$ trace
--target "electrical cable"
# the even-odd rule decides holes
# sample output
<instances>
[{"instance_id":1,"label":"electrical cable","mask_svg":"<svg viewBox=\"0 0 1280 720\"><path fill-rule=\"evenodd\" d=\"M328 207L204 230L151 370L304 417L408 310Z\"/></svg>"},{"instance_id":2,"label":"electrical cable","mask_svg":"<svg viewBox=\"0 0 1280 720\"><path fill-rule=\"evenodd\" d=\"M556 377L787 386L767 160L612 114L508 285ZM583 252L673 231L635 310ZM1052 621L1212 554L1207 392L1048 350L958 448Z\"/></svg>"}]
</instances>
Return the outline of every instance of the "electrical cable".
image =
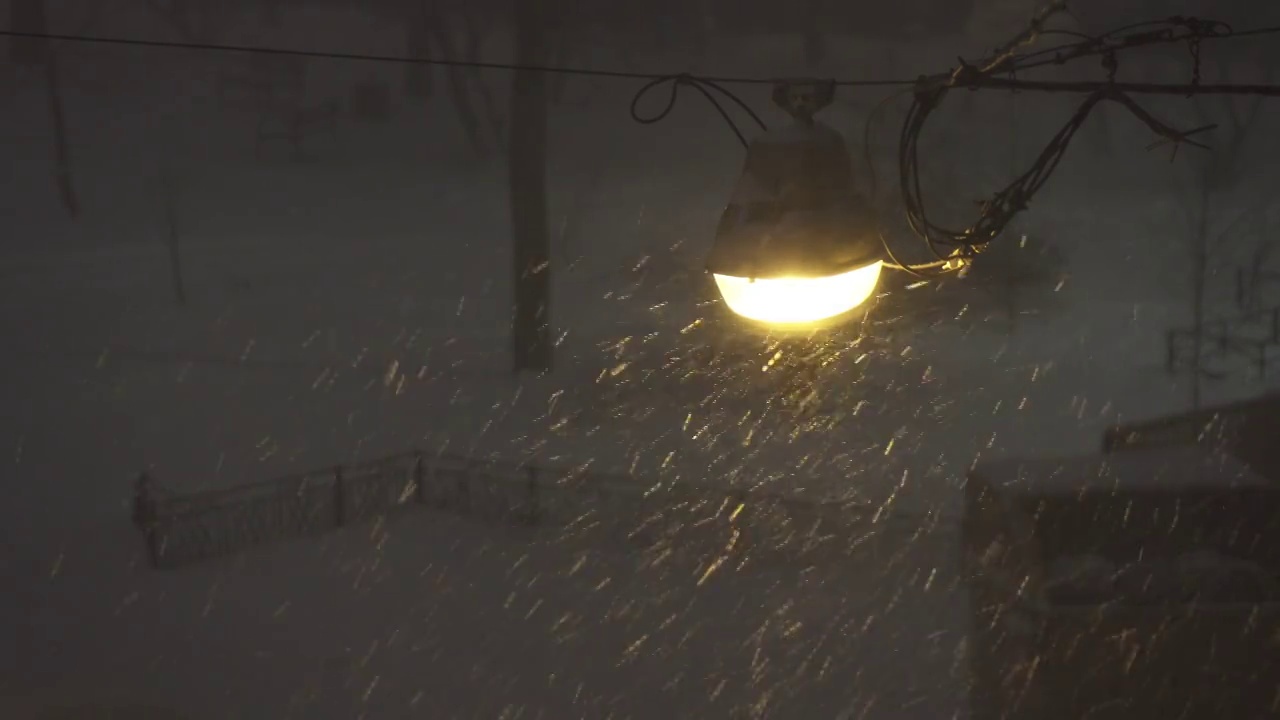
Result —
<instances>
[{"instance_id":1,"label":"electrical cable","mask_svg":"<svg viewBox=\"0 0 1280 720\"><path fill-rule=\"evenodd\" d=\"M1205 85L1200 82L1200 44L1207 41L1280 34L1280 26L1237 31L1226 23L1183 16L1126 25L1096 36L1044 27L1051 17L1065 11L1065 2L1057 0L1035 15L1028 27L982 62L971 64L961 59L959 67L949 72L921 76L913 81L893 79L833 80L834 85L844 87L909 86L914 98L904 117L898 144L899 184L908 225L937 260L918 264L902 264L884 237L877 217L875 227L890 261L887 265L924 278L929 269L941 273L963 268L1021 212L1053 173L1082 123L1102 100L1115 100L1176 148L1184 143L1203 147L1188 137L1211 128L1178 131L1158 121L1127 96L1131 94L1224 94L1280 97L1280 85ZM919 137L950 89L1085 93L1089 95L1026 171L982 204L978 219L963 229L944 227L929 219L921 183ZM649 126L670 116L682 85L697 89L710 103L745 148L749 142L717 95L734 103L764 131L766 124L744 101L723 86L731 84L773 85L776 78L663 74L613 70L287 49L280 48L0 30L0 37L181 50L275 55L371 62L432 65L508 71L518 71L646 81L633 98L629 111L633 120ZM1122 83L1115 81L1118 51L1171 43L1187 43L1196 67L1191 84ZM1102 57L1109 76L1106 81L1037 81L1018 79L1018 74L1050 65L1061 65L1087 57ZM870 150L871 125L889 102L905 93L899 92L881 101L867 121L863 142L874 195L876 182ZM666 103L657 113L645 115L638 109L645 96L666 83L671 87ZM1045 35L1067 35L1077 40L1034 51L1023 51Z\"/></svg>"},{"instance_id":2,"label":"electrical cable","mask_svg":"<svg viewBox=\"0 0 1280 720\"><path fill-rule=\"evenodd\" d=\"M1224 39L1233 39L1280 34L1280 26L1264 27L1241 31L1221 22L1199 20L1192 18L1176 17L1162 20L1131 24L1079 42L1062 44L1019 55L1016 70L1023 71L1053 65L1061 65L1076 59L1094 56L1103 56L1116 51L1141 46L1146 47L1163 44L1185 43L1193 40L1200 42ZM1134 32L1142 28L1163 28L1159 30ZM1061 31L1045 31L1045 34L1061 34Z\"/></svg>"},{"instance_id":3,"label":"electrical cable","mask_svg":"<svg viewBox=\"0 0 1280 720\"><path fill-rule=\"evenodd\" d=\"M923 271L942 266L942 262L918 264L908 264L899 259L884 234L878 206L878 177L875 167L875 162L872 151L872 138L874 124L893 101L911 92L901 91L883 98L873 107L864 124L863 143L863 157L869 180L868 205L874 230L889 260L884 266L895 270L899 270L921 279L932 279Z\"/></svg>"},{"instance_id":4,"label":"electrical cable","mask_svg":"<svg viewBox=\"0 0 1280 720\"><path fill-rule=\"evenodd\" d=\"M639 80L652 80L673 74L547 65L454 60L374 54L292 49L263 46L153 40L80 34L26 32L0 28L0 37L20 38L77 43L140 47L144 48L293 56L326 59L403 64L413 64L507 71L518 71ZM1135 24L1096 37L1061 29L1041 29L1040 34L1079 36L1082 42L1064 44L1019 56L1023 61L1069 50L1092 48L1087 54L1104 54L1109 48L1095 47L1103 40L1124 31L1140 27L1175 24L1181 26L1198 21L1193 18L1173 18L1166 20ZM1225 24L1213 22L1227 32L1197 36L1202 40L1241 38L1280 34L1280 26L1270 26L1238 31ZM1122 47L1183 42L1190 38L1191 34L1183 35L1143 33L1141 37L1129 37L1117 45ZM840 87L913 86L919 79L877 79L835 79L834 84ZM734 84L769 85L776 82L776 78L748 76L698 76L698 79L723 85ZM1046 64L1058 64L1073 58L1049 59ZM1022 64L1018 69L1023 70L1038 66Z\"/></svg>"},{"instance_id":5,"label":"electrical cable","mask_svg":"<svg viewBox=\"0 0 1280 720\"><path fill-rule=\"evenodd\" d=\"M1060 163L1072 139L1097 105L1108 99L1119 103L1176 149L1183 144L1207 147L1188 138L1210 127L1180 131L1163 124L1131 99L1127 94L1218 94L1280 96L1280 85L1201 85L1199 42L1236 36L1235 31L1225 23L1180 17L1128 26L1056 48L1021 54L1011 54L1009 48L1028 46L1043 30L1044 13L1039 14L1026 31L984 63L973 65L964 62L944 81L935 76L921 78L902 125L899 140L900 187L909 227L940 261L959 260L944 265L944 269L962 268L1003 231L1014 216L1026 208ZM919 140L925 125L949 91L956 88L1088 93L1088 97L1046 146L1029 169L983 203L978 218L963 230L941 226L930 219L921 186ZM1169 42L1187 42L1195 65L1191 84L1117 83L1115 54L1118 50ZM1109 78L1104 82L1075 81L1067 82L1018 80L1016 73L1049 63L1060 64L1092 55L1103 55ZM1250 35L1275 33L1275 27L1249 31ZM923 266L902 267L916 275ZM993 77L1008 72L1010 79ZM1119 35L1119 41L1106 42Z\"/></svg>"},{"instance_id":6,"label":"electrical cable","mask_svg":"<svg viewBox=\"0 0 1280 720\"><path fill-rule=\"evenodd\" d=\"M730 128L744 148L749 146L748 140L711 91L717 92L733 102L757 124L761 130L767 130L766 124L744 101L715 81L696 77L686 73L653 79L639 89L633 98L630 107L631 118L638 123L647 125L656 123L668 117L673 110L678 99L679 89L683 86L689 86L699 91L713 107ZM654 115L643 116L639 113L638 106L647 94L664 84L669 84L670 90L666 105Z\"/></svg>"},{"instance_id":7,"label":"electrical cable","mask_svg":"<svg viewBox=\"0 0 1280 720\"><path fill-rule=\"evenodd\" d=\"M630 71L533 64L509 63L409 57L389 55L291 49L262 46L170 41L86 35L25 32L0 29L0 37L22 38L76 43L127 46L145 48L289 56L382 63L409 64L507 71L516 71L633 80L654 80L676 77L681 74ZM770 85L776 82L776 78L741 76L695 76L698 81L723 85L733 84ZM897 79L875 79L865 80L845 79L835 84L846 87L907 86L914 84L915 80Z\"/></svg>"}]
</instances>

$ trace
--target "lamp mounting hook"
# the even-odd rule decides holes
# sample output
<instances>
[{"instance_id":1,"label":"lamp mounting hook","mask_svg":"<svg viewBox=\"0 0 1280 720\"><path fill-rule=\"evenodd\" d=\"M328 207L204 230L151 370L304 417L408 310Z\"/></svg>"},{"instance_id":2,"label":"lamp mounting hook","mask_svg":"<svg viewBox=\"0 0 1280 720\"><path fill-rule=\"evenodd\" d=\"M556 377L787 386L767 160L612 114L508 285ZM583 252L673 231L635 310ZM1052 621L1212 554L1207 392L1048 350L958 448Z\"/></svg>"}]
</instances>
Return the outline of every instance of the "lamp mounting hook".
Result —
<instances>
[{"instance_id":1,"label":"lamp mounting hook","mask_svg":"<svg viewBox=\"0 0 1280 720\"><path fill-rule=\"evenodd\" d=\"M810 78L777 79L773 85L772 100L782 109L798 122L805 125L812 124L814 115L831 104L834 98L835 80Z\"/></svg>"}]
</instances>

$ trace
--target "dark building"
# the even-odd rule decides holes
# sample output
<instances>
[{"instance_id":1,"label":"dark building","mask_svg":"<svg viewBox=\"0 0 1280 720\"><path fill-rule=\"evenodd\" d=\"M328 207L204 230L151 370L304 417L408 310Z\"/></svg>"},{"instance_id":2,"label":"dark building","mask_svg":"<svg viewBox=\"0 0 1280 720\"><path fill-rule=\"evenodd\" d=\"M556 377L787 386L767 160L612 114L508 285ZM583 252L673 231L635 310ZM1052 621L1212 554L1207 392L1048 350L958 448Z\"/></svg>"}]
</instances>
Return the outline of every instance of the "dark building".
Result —
<instances>
[{"instance_id":1,"label":"dark building","mask_svg":"<svg viewBox=\"0 0 1280 720\"><path fill-rule=\"evenodd\" d=\"M965 560L973 617L973 706L975 718L1098 719L1147 717L1256 718L1280 716L1280 652L1280 488L1275 437L1280 395L1118 428L1107 433L1104 454L1080 458L996 461L977 466L969 476L964 529Z\"/></svg>"}]
</instances>

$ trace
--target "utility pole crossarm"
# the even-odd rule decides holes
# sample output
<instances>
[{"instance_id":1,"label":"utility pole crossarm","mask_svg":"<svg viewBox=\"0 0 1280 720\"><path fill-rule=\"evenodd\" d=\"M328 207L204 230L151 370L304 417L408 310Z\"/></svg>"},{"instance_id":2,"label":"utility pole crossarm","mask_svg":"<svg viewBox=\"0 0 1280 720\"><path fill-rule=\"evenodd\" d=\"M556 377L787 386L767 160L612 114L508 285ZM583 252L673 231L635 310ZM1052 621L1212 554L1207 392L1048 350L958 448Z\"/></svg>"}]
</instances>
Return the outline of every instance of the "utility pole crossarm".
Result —
<instances>
[{"instance_id":1,"label":"utility pole crossarm","mask_svg":"<svg viewBox=\"0 0 1280 720\"><path fill-rule=\"evenodd\" d=\"M1249 95L1265 97L1280 97L1280 85L1268 84L1235 84L1231 83L1209 84L1184 83L1180 84L1095 81L1042 81L983 76L961 77L952 87L961 88L1073 93L1092 93L1110 90L1120 93L1133 94L1188 96L1195 95Z\"/></svg>"}]
</instances>

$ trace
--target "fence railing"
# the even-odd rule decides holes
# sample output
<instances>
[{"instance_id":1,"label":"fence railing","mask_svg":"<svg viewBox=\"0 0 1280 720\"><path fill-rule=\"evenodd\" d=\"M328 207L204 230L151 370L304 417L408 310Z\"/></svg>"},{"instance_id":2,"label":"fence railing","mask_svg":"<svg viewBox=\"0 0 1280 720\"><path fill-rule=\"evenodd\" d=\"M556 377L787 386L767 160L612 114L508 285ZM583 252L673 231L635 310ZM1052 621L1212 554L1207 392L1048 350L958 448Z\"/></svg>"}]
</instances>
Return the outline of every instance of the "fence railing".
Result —
<instances>
[{"instance_id":1,"label":"fence railing","mask_svg":"<svg viewBox=\"0 0 1280 720\"><path fill-rule=\"evenodd\" d=\"M1107 453L1128 449L1139 449L1200 444L1221 446L1234 444L1247 426L1270 422L1264 415L1280 406L1280 393L1266 393L1255 398L1217 406L1202 408L1179 414L1112 426L1104 431L1102 450Z\"/></svg>"},{"instance_id":2,"label":"fence railing","mask_svg":"<svg viewBox=\"0 0 1280 720\"><path fill-rule=\"evenodd\" d=\"M857 541L838 529L862 508L845 504L811 502L759 492L741 492L687 483L646 484L636 479L587 472L585 468L549 468L442 454L412 452L354 465L339 466L220 490L178 496L164 494L145 476L140 480L134 515L156 567L171 568L231 554L274 541L316 534L413 509L445 510L486 520L554 526L568 533L599 540L651 546L662 542L686 550L774 555L849 550Z\"/></svg>"},{"instance_id":3,"label":"fence railing","mask_svg":"<svg viewBox=\"0 0 1280 720\"><path fill-rule=\"evenodd\" d=\"M1235 275L1235 298L1237 307L1242 308L1256 307L1259 303L1259 297L1265 290L1280 287L1280 274L1257 266L1237 267Z\"/></svg>"},{"instance_id":4,"label":"fence railing","mask_svg":"<svg viewBox=\"0 0 1280 720\"><path fill-rule=\"evenodd\" d=\"M1123 450L1197 445L1221 439L1226 429L1223 415L1218 410L1206 410L1170 417L1110 427L1104 431L1102 447L1103 453L1111 453Z\"/></svg>"}]
</instances>

